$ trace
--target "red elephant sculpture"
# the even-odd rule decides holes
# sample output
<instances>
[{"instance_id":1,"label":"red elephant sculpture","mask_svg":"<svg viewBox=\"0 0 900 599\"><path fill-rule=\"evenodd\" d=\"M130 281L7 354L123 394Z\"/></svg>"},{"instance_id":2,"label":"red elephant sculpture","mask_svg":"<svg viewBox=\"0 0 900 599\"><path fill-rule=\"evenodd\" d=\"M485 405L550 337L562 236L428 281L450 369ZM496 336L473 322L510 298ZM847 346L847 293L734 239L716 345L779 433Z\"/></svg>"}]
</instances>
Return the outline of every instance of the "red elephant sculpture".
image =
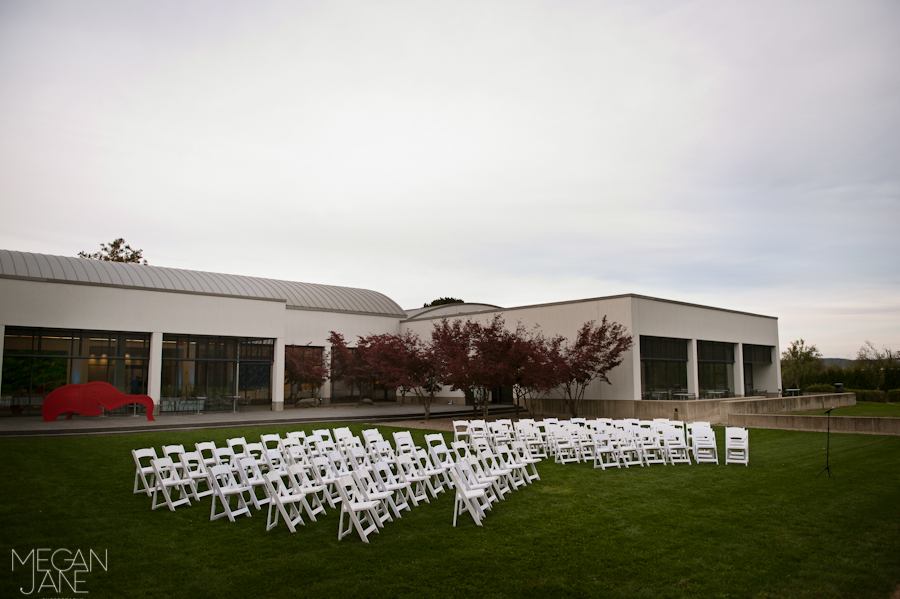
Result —
<instances>
[{"instance_id":1,"label":"red elephant sculpture","mask_svg":"<svg viewBox=\"0 0 900 599\"><path fill-rule=\"evenodd\" d=\"M153 414L154 406L153 401L148 395L128 395L118 390L111 384L104 382L93 382L85 384L71 384L60 387L50 393L43 402L42 413L44 421L55 421L61 413L67 412L67 419L71 419L73 412L86 416L98 416L103 414L101 406L107 410L112 410L128 404L139 403L145 405L148 421L154 421Z\"/></svg>"}]
</instances>

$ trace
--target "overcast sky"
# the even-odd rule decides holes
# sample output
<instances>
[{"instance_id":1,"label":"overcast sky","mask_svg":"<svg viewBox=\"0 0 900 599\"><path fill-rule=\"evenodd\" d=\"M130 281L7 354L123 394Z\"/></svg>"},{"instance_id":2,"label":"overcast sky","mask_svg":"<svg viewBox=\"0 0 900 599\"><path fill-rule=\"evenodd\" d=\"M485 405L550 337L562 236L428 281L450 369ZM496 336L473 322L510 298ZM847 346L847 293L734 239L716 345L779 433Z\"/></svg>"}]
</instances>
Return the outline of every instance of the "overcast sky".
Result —
<instances>
[{"instance_id":1,"label":"overcast sky","mask_svg":"<svg viewBox=\"0 0 900 599\"><path fill-rule=\"evenodd\" d=\"M851 357L864 341L900 348L900 1L666 1L356 2L0 0L0 248L71 256L122 236L155 265L375 289L410 309L441 296L511 306L632 293L778 316L782 347L801 336L829 357Z\"/></svg>"}]
</instances>

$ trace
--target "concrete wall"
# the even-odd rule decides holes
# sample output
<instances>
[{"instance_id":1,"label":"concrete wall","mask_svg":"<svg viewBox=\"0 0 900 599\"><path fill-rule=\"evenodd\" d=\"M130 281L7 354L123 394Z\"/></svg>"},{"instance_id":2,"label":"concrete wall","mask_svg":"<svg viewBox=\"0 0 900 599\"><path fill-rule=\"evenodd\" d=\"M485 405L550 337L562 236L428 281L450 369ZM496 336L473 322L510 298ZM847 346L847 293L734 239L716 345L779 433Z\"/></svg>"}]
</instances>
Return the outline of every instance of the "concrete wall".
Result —
<instances>
[{"instance_id":1,"label":"concrete wall","mask_svg":"<svg viewBox=\"0 0 900 599\"><path fill-rule=\"evenodd\" d=\"M539 325L543 334L549 337L560 334L571 340L584 323L593 320L599 323L605 315L609 321L617 322L628 328L627 333L631 335L631 299L628 295L614 298L551 304L485 311L470 315L442 316L400 322L401 331L411 330L424 339L429 339L434 325L444 318L449 320L458 319L487 323L498 313L504 318L507 328L513 331L519 321L528 328ZM634 351L628 351L622 364L608 374L611 385L596 380L586 389L585 397L596 399L632 398L635 394L633 373L634 369ZM445 390L441 395L452 396L457 394Z\"/></svg>"},{"instance_id":2,"label":"concrete wall","mask_svg":"<svg viewBox=\"0 0 900 599\"><path fill-rule=\"evenodd\" d=\"M113 331L183 333L202 335L248 336L276 338L284 336L284 320L285 302L208 296L191 294L9 279L0 279L0 323L9 326L53 327Z\"/></svg>"},{"instance_id":3,"label":"concrete wall","mask_svg":"<svg viewBox=\"0 0 900 599\"><path fill-rule=\"evenodd\" d=\"M728 425L750 428L758 428L826 432L829 425L827 416L774 414L731 414L728 420ZM893 435L900 435L900 418L862 417L832 416L830 420L830 431L838 433L855 433Z\"/></svg>"},{"instance_id":4,"label":"concrete wall","mask_svg":"<svg viewBox=\"0 0 900 599\"><path fill-rule=\"evenodd\" d=\"M856 405L856 397L854 393L841 393L790 397L768 398L755 398L723 400L720 409L723 422L728 422L731 414L756 414L779 413L825 409L832 407L844 407Z\"/></svg>"}]
</instances>

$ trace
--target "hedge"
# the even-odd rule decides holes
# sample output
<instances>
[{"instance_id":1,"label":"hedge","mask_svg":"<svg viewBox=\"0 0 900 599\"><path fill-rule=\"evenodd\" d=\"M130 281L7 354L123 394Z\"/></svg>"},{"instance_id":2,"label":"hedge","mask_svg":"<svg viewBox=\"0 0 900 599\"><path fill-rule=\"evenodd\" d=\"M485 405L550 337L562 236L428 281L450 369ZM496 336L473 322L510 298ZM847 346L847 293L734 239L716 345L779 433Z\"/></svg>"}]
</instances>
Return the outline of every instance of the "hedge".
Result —
<instances>
[{"instance_id":1,"label":"hedge","mask_svg":"<svg viewBox=\"0 0 900 599\"><path fill-rule=\"evenodd\" d=\"M881 402L887 402L887 395L885 391L875 390L865 390L849 389L846 391L856 393L856 401Z\"/></svg>"},{"instance_id":2,"label":"hedge","mask_svg":"<svg viewBox=\"0 0 900 599\"><path fill-rule=\"evenodd\" d=\"M806 388L806 392L811 393L834 393L835 389L834 385L826 384L814 384L810 385Z\"/></svg>"},{"instance_id":3,"label":"hedge","mask_svg":"<svg viewBox=\"0 0 900 599\"><path fill-rule=\"evenodd\" d=\"M892 389L887 392L886 397L888 402L892 403L896 403L900 402L900 389Z\"/></svg>"}]
</instances>

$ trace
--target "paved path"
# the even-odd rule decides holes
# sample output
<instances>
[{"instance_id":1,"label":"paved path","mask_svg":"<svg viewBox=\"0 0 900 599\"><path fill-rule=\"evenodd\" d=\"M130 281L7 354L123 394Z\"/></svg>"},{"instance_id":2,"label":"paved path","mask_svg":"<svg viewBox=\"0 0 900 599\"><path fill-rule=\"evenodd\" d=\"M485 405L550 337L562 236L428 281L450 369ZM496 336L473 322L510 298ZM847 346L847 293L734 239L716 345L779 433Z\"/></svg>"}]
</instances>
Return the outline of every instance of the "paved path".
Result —
<instances>
[{"instance_id":1,"label":"paved path","mask_svg":"<svg viewBox=\"0 0 900 599\"><path fill-rule=\"evenodd\" d=\"M0 438L44 436L72 436L191 430L253 426L282 425L327 422L392 422L408 420L424 420L424 409L420 404L410 405L390 405L321 407L305 409L290 409L280 412L269 411L210 413L174 415L167 414L156 416L156 421L148 421L145 416L122 416L90 417L75 415L68 421L63 414L56 422L46 422L39 416L13 416L0 418ZM472 406L443 404L432 406L431 415L432 419L472 418ZM491 413L503 413L514 410L512 406L492 406Z\"/></svg>"}]
</instances>

